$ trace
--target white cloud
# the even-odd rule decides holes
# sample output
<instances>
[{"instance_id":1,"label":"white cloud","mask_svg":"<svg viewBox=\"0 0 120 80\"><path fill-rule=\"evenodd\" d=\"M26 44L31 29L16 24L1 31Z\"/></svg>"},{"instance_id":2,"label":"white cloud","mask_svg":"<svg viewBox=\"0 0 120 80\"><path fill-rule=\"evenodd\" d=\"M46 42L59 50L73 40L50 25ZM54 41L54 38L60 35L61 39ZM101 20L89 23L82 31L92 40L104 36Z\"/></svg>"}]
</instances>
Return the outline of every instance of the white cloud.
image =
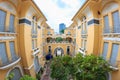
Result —
<instances>
[{"instance_id":1,"label":"white cloud","mask_svg":"<svg viewBox=\"0 0 120 80\"><path fill-rule=\"evenodd\" d=\"M65 23L67 27L68 26L71 24L71 19L75 14L79 8L80 6L80 1L82 0L62 0L60 1L64 2L66 7L65 8L61 8L60 5L59 7L57 1L59 0L34 0L44 14L47 18L48 19L47 23L55 30L55 33L57 31L58 33L59 29L58 31L59 27L60 22L61 23Z\"/></svg>"}]
</instances>

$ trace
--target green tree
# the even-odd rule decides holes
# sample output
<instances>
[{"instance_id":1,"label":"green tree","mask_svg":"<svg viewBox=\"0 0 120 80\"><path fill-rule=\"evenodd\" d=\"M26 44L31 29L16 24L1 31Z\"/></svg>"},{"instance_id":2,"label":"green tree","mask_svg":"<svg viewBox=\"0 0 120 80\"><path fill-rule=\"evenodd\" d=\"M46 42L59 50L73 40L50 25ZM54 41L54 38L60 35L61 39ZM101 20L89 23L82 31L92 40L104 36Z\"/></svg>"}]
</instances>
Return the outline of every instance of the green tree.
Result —
<instances>
[{"instance_id":1,"label":"green tree","mask_svg":"<svg viewBox=\"0 0 120 80\"><path fill-rule=\"evenodd\" d=\"M50 67L51 69L51 77L56 80L69 80L71 76L73 78L71 79L78 80L106 80L106 73L110 72L111 70L109 66L110 66L103 58L98 56L98 57L94 55L88 55L83 57L81 54L78 54L74 57L66 56L60 57L60 56L53 59L53 60Z\"/></svg>"},{"instance_id":2,"label":"green tree","mask_svg":"<svg viewBox=\"0 0 120 80\"><path fill-rule=\"evenodd\" d=\"M30 76L26 75L25 75L19 80L36 80L36 79Z\"/></svg>"},{"instance_id":3,"label":"green tree","mask_svg":"<svg viewBox=\"0 0 120 80\"><path fill-rule=\"evenodd\" d=\"M57 37L56 40L56 42L60 42L64 40L60 37Z\"/></svg>"}]
</instances>

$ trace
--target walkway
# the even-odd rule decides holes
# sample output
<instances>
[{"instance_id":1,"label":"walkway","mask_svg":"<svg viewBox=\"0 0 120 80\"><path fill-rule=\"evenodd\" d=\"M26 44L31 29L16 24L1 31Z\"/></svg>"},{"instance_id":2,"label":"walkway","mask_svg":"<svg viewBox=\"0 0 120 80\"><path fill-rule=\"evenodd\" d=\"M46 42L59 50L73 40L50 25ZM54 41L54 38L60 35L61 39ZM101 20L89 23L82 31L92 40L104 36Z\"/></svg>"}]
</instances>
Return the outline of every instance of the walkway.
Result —
<instances>
[{"instance_id":1,"label":"walkway","mask_svg":"<svg viewBox=\"0 0 120 80\"><path fill-rule=\"evenodd\" d=\"M50 64L49 62L46 66L46 68L41 78L41 80L50 80Z\"/></svg>"}]
</instances>

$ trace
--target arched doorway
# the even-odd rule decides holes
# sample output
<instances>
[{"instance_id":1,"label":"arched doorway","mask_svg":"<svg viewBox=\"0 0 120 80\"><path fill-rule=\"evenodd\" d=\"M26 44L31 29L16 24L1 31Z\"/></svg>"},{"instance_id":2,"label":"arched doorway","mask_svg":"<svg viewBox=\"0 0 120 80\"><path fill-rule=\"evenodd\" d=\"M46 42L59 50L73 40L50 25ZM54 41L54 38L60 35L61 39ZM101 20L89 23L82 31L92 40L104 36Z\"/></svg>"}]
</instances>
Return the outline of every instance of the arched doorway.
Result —
<instances>
[{"instance_id":1,"label":"arched doorway","mask_svg":"<svg viewBox=\"0 0 120 80\"><path fill-rule=\"evenodd\" d=\"M67 46L67 55L70 55L70 46Z\"/></svg>"},{"instance_id":2,"label":"arched doorway","mask_svg":"<svg viewBox=\"0 0 120 80\"><path fill-rule=\"evenodd\" d=\"M71 37L67 37L66 40L67 42L71 43L72 42L72 38Z\"/></svg>"},{"instance_id":3,"label":"arched doorway","mask_svg":"<svg viewBox=\"0 0 120 80\"><path fill-rule=\"evenodd\" d=\"M57 56L63 56L64 54L64 50L60 47L56 48L54 51L54 55Z\"/></svg>"},{"instance_id":4,"label":"arched doorway","mask_svg":"<svg viewBox=\"0 0 120 80\"><path fill-rule=\"evenodd\" d=\"M20 71L19 67L16 67L10 71L7 76L11 75L12 73L14 75L12 79L9 80L20 80L20 79L22 76L21 69Z\"/></svg>"},{"instance_id":5,"label":"arched doorway","mask_svg":"<svg viewBox=\"0 0 120 80\"><path fill-rule=\"evenodd\" d=\"M49 36L46 40L47 44L48 43L52 42L52 38L50 37Z\"/></svg>"}]
</instances>

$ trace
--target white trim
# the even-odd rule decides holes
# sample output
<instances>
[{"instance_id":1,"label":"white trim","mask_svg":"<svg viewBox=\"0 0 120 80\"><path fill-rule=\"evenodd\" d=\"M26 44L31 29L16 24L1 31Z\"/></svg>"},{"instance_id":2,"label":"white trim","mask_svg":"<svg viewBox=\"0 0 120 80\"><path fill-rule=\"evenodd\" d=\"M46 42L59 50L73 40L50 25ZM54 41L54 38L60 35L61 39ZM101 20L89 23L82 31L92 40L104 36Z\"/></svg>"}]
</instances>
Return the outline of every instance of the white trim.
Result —
<instances>
[{"instance_id":1,"label":"white trim","mask_svg":"<svg viewBox=\"0 0 120 80\"><path fill-rule=\"evenodd\" d=\"M8 65L1 67L0 68L1 69L6 69L18 63L21 59L20 57L19 59L15 61L12 63L11 63Z\"/></svg>"},{"instance_id":2,"label":"white trim","mask_svg":"<svg viewBox=\"0 0 120 80\"><path fill-rule=\"evenodd\" d=\"M0 40L13 40L17 37L11 36L2 36L1 38L0 36Z\"/></svg>"},{"instance_id":3,"label":"white trim","mask_svg":"<svg viewBox=\"0 0 120 80\"><path fill-rule=\"evenodd\" d=\"M108 66L113 70L115 71L119 70L119 68L112 66Z\"/></svg>"},{"instance_id":4,"label":"white trim","mask_svg":"<svg viewBox=\"0 0 120 80\"><path fill-rule=\"evenodd\" d=\"M18 33L10 32L0 32L0 34L16 34Z\"/></svg>"},{"instance_id":5,"label":"white trim","mask_svg":"<svg viewBox=\"0 0 120 80\"><path fill-rule=\"evenodd\" d=\"M29 70L35 65L33 64L27 68L23 68Z\"/></svg>"},{"instance_id":6,"label":"white trim","mask_svg":"<svg viewBox=\"0 0 120 80\"><path fill-rule=\"evenodd\" d=\"M120 38L110 38L106 37L108 38L102 38L105 40L116 41L120 41Z\"/></svg>"},{"instance_id":7,"label":"white trim","mask_svg":"<svg viewBox=\"0 0 120 80\"><path fill-rule=\"evenodd\" d=\"M34 51L32 55L34 56L40 52L40 50L36 50L35 53Z\"/></svg>"},{"instance_id":8,"label":"white trim","mask_svg":"<svg viewBox=\"0 0 120 80\"><path fill-rule=\"evenodd\" d=\"M15 66L8 71L6 75L6 77L10 75L9 74L13 69L18 68L19 68L22 76L24 75L23 71L20 65L17 65Z\"/></svg>"},{"instance_id":9,"label":"white trim","mask_svg":"<svg viewBox=\"0 0 120 80\"><path fill-rule=\"evenodd\" d=\"M85 56L86 55L85 50L82 48L81 47L82 50L78 49L78 53L79 52L84 55L82 56ZM82 51L83 49L84 51Z\"/></svg>"}]
</instances>

